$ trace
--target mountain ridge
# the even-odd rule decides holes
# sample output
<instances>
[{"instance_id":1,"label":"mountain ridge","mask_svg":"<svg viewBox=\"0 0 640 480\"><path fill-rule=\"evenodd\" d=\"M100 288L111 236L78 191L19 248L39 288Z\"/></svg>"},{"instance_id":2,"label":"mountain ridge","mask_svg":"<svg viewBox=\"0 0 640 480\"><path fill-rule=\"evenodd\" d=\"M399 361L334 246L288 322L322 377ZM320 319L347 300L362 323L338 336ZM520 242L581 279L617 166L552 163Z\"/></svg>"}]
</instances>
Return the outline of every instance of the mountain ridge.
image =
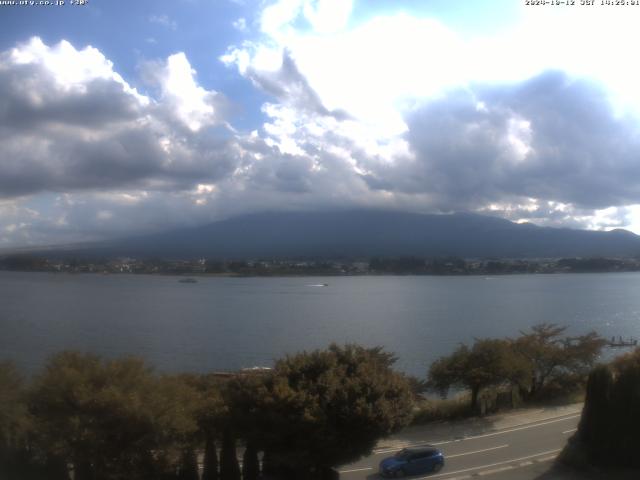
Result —
<instances>
[{"instance_id":1,"label":"mountain ridge","mask_svg":"<svg viewBox=\"0 0 640 480\"><path fill-rule=\"evenodd\" d=\"M468 213L440 214L424 214L372 209L353 210L304 212L265 212L238 216L197 227L191 227L83 246L47 249L49 254L116 257L123 256L147 258L207 258L230 259L265 258L367 258L375 256L407 256L430 257L455 256L467 258L543 258L640 255L640 236L620 228L609 232L535 226L530 223L520 224L501 218Z\"/></svg>"}]
</instances>

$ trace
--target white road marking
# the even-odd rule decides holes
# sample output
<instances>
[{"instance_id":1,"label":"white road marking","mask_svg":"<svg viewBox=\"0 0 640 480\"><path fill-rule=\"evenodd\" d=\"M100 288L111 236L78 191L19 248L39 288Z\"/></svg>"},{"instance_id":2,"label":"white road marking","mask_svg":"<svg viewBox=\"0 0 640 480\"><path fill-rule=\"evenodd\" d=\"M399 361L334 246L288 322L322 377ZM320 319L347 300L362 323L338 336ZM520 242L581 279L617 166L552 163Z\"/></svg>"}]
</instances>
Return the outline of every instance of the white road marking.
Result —
<instances>
[{"instance_id":1,"label":"white road marking","mask_svg":"<svg viewBox=\"0 0 640 480\"><path fill-rule=\"evenodd\" d=\"M475 439L488 437L541 426L576 418L581 416L581 414L572 414L572 415L555 418L541 422L528 424L504 430L497 431L479 435L457 438L457 439L435 442L431 442L424 440L412 442L402 442L392 447L381 449L373 450L373 454L379 454L395 452L403 448L413 446L418 446L427 444L435 446Z\"/></svg>"},{"instance_id":2,"label":"white road marking","mask_svg":"<svg viewBox=\"0 0 640 480\"><path fill-rule=\"evenodd\" d=\"M494 469L482 471L477 473L480 476L484 476L494 474L513 469L513 467L511 466L502 466L504 467L499 467Z\"/></svg>"},{"instance_id":3,"label":"white road marking","mask_svg":"<svg viewBox=\"0 0 640 480\"><path fill-rule=\"evenodd\" d=\"M366 467L364 468L360 468L345 470L341 470L337 472L341 474L344 473L348 473L362 471L372 470L374 468L370 467Z\"/></svg>"},{"instance_id":4,"label":"white road marking","mask_svg":"<svg viewBox=\"0 0 640 480\"><path fill-rule=\"evenodd\" d=\"M522 426L505 430L478 435L466 437L456 440L445 441L437 443L433 443L432 445L439 445L474 439L483 438L504 434L527 429L546 425L575 418L580 417L580 414L576 414L571 416L547 421L531 425Z\"/></svg>"},{"instance_id":5,"label":"white road marking","mask_svg":"<svg viewBox=\"0 0 640 480\"><path fill-rule=\"evenodd\" d=\"M482 449L469 452L462 453L450 455L445 455L446 459L463 456L473 454L485 452L499 449L508 447L509 445L508 444L504 444L499 446Z\"/></svg>"},{"instance_id":6,"label":"white road marking","mask_svg":"<svg viewBox=\"0 0 640 480\"><path fill-rule=\"evenodd\" d=\"M432 478L442 477L449 475L453 475L470 471L494 467L501 465L504 465L525 460L532 458L559 452L562 449L556 449L554 450L546 451L531 455L508 460L480 466L472 467L451 472L442 473L428 476L429 477L419 477L413 480L428 480ZM551 457L549 457L544 460L551 459Z\"/></svg>"},{"instance_id":7,"label":"white road marking","mask_svg":"<svg viewBox=\"0 0 640 480\"><path fill-rule=\"evenodd\" d=\"M536 458L534 461L539 463L549 461L554 459L557 457L557 453L546 457Z\"/></svg>"},{"instance_id":8,"label":"white road marking","mask_svg":"<svg viewBox=\"0 0 640 480\"><path fill-rule=\"evenodd\" d=\"M566 434L571 433L577 431L577 428L572 428L574 429L567 430L562 432L562 434Z\"/></svg>"}]
</instances>

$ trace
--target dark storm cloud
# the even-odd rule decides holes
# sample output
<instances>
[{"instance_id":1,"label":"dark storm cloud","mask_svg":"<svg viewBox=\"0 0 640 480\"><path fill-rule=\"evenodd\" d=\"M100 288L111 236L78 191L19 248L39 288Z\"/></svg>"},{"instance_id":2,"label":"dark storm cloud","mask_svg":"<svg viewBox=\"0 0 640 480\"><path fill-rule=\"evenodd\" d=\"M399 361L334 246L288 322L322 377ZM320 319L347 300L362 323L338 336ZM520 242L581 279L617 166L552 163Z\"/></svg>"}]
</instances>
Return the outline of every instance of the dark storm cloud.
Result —
<instances>
[{"instance_id":1,"label":"dark storm cloud","mask_svg":"<svg viewBox=\"0 0 640 480\"><path fill-rule=\"evenodd\" d=\"M93 79L88 81L82 89L70 87L66 89L57 86L51 76L41 65L25 64L14 65L9 68L0 69L0 125L6 129L29 130L34 131L51 123L98 128L110 123L131 120L141 114L141 106L131 96L123 91L123 86L111 79Z\"/></svg>"},{"instance_id":2,"label":"dark storm cloud","mask_svg":"<svg viewBox=\"0 0 640 480\"><path fill-rule=\"evenodd\" d=\"M184 138L171 138L173 152L166 153L159 144L164 135L149 128L133 126L98 138L84 137L81 131L76 133L66 131L60 134L51 132L1 138L4 130L0 128L0 140L4 146L0 159L2 166L0 173L0 196L14 196L44 191L71 191L80 189L134 187L146 188L154 182L166 183L167 188L182 189L189 188L195 183L216 181L233 171L236 154L229 147L229 141L222 139L197 139L190 142Z\"/></svg>"},{"instance_id":3,"label":"dark storm cloud","mask_svg":"<svg viewBox=\"0 0 640 480\"><path fill-rule=\"evenodd\" d=\"M513 178L515 187L531 196L547 198L553 195L556 199L589 208L603 208L608 206L640 202L640 138L637 118L616 115L605 92L598 86L585 81L571 81L564 73L550 72L504 92L490 91L485 94L487 100L504 109L510 109L531 121L533 154L522 170L526 175Z\"/></svg>"},{"instance_id":4,"label":"dark storm cloud","mask_svg":"<svg viewBox=\"0 0 640 480\"><path fill-rule=\"evenodd\" d=\"M116 136L97 142L74 143L68 153L68 163L64 169L67 173L64 178L68 183L67 188L76 189L91 186L104 188L115 185L125 187L135 185L144 188L150 181L159 180L166 182L168 188L179 190L189 188L195 183L218 180L230 173L234 166L234 154L228 149L227 140L218 139L191 137L172 139L174 152L167 154L160 146L157 136L146 128L139 128L121 132Z\"/></svg>"},{"instance_id":5,"label":"dark storm cloud","mask_svg":"<svg viewBox=\"0 0 640 480\"><path fill-rule=\"evenodd\" d=\"M429 102L407 115L408 130L406 137L416 157L415 162L375 167L371 176L364 177L370 187L406 193L427 193L432 196L434 207L449 210L475 209L490 202L512 201L520 197L570 203L582 208L597 209L640 202L640 142L637 119L616 116L604 91L596 85L580 80L574 80L560 72L548 72L521 84L496 87L479 87L450 93L441 99Z\"/></svg>"}]
</instances>

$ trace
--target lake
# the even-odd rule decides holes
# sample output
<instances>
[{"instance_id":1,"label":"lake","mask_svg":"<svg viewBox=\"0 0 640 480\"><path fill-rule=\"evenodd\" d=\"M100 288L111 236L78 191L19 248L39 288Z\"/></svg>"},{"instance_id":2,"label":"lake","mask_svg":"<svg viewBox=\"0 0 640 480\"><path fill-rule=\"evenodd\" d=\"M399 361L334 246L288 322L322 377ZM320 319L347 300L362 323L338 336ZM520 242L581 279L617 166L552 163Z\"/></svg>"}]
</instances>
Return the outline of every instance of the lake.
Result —
<instances>
[{"instance_id":1,"label":"lake","mask_svg":"<svg viewBox=\"0 0 640 480\"><path fill-rule=\"evenodd\" d=\"M516 336L519 331L541 322L551 322L569 326L568 334L576 335L595 330L604 336L640 336L640 273L522 275L487 277L377 276L343 277L229 278L211 277L198 278L198 283L179 283L179 277L165 276L25 273L0 272L0 359L11 359L27 374L38 372L48 356L63 349L90 351L110 358L130 354L142 356L160 371L217 371L272 365L274 359L298 351L324 347L333 342L355 342L369 346L381 345L398 356L397 368L414 375L424 376L431 361L451 352L459 342L469 342L478 337Z\"/></svg>"}]
</instances>

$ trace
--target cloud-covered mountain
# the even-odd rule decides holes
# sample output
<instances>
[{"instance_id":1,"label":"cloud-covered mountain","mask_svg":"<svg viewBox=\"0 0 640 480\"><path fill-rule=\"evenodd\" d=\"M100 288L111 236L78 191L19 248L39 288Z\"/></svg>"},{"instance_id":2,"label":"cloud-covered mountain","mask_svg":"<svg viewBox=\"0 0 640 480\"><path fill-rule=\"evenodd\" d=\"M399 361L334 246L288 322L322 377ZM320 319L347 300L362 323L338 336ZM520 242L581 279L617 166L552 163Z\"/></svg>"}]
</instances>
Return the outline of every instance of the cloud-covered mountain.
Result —
<instances>
[{"instance_id":1,"label":"cloud-covered mountain","mask_svg":"<svg viewBox=\"0 0 640 480\"><path fill-rule=\"evenodd\" d=\"M623 229L606 232L540 227L530 224L517 224L504 219L472 214L431 215L375 210L349 210L351 211L266 213L240 216L203 226L126 239L115 242L66 251L66 255L183 258L200 257L222 259L273 258L367 258L373 256L442 256L521 258L530 257L627 256L640 254L640 237Z\"/></svg>"},{"instance_id":2,"label":"cloud-covered mountain","mask_svg":"<svg viewBox=\"0 0 640 480\"><path fill-rule=\"evenodd\" d=\"M205 224L225 218L265 211L329 211L365 208L426 213L471 212L545 226L599 230L619 227L640 233L640 71L619 46L638 44L640 9L583 8L577 9L531 9L512 1L495 0L459 7L456 2L353 2L349 0L286 0L157 2L139 0L124 18L115 3L69 8L62 19L56 9L39 9L36 22L32 8L6 8L0 44L0 248L15 248L110 239Z\"/></svg>"}]
</instances>

